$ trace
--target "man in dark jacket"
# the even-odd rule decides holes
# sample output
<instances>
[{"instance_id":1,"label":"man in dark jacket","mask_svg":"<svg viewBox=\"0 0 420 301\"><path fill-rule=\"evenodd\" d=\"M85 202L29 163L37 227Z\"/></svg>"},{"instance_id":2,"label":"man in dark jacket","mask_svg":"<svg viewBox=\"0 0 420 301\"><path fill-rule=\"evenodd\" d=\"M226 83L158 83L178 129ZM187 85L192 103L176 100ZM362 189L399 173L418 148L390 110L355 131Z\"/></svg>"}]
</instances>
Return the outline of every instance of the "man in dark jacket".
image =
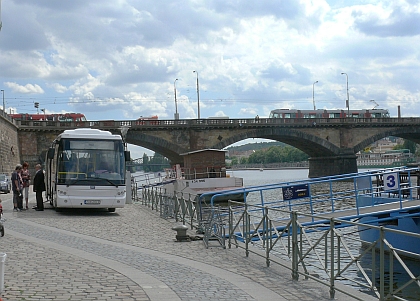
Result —
<instances>
[{"instance_id":1,"label":"man in dark jacket","mask_svg":"<svg viewBox=\"0 0 420 301\"><path fill-rule=\"evenodd\" d=\"M35 165L36 173L33 182L33 190L36 194L37 207L36 208L37 211L43 211L44 209L42 193L46 190L44 180L44 173L42 169L40 164Z\"/></svg>"}]
</instances>

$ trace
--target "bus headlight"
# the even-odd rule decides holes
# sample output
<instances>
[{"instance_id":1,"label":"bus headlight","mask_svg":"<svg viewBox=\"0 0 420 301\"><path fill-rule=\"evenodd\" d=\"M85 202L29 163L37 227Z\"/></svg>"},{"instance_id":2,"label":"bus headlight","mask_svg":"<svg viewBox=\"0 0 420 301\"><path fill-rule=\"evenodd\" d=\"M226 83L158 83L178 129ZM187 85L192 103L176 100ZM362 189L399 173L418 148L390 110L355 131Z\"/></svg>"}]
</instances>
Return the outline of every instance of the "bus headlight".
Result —
<instances>
[{"instance_id":1,"label":"bus headlight","mask_svg":"<svg viewBox=\"0 0 420 301\"><path fill-rule=\"evenodd\" d=\"M67 194L67 192L66 191L58 190L58 195L63 196Z\"/></svg>"}]
</instances>

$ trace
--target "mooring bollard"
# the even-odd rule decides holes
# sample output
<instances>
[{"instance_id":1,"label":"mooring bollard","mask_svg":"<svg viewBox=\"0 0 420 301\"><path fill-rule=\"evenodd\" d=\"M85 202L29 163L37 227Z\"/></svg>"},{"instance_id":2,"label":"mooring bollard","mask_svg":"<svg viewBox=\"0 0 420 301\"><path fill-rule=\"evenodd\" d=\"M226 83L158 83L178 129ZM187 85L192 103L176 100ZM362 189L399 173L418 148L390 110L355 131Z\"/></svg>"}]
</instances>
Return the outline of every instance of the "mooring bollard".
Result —
<instances>
[{"instance_id":1,"label":"mooring bollard","mask_svg":"<svg viewBox=\"0 0 420 301\"><path fill-rule=\"evenodd\" d=\"M190 241L190 238L187 234L188 227L185 225L177 225L172 228L172 230L176 231L177 233L176 237L177 241Z\"/></svg>"}]
</instances>

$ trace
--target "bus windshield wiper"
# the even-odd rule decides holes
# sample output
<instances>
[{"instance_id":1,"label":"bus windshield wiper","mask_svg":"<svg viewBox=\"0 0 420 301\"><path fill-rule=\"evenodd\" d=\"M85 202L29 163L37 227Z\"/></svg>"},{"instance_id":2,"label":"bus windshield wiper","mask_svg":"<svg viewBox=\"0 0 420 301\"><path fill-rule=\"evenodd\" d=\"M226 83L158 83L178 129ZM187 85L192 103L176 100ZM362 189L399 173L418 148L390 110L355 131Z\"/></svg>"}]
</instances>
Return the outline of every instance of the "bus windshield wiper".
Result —
<instances>
[{"instance_id":1,"label":"bus windshield wiper","mask_svg":"<svg viewBox=\"0 0 420 301\"><path fill-rule=\"evenodd\" d=\"M71 181L66 184L67 186L68 187L77 183L77 182L84 181L91 181L100 180L104 180L108 182L112 185L116 187L118 187L118 184L115 183L108 179L104 178L87 178L83 179L75 179Z\"/></svg>"},{"instance_id":2,"label":"bus windshield wiper","mask_svg":"<svg viewBox=\"0 0 420 301\"><path fill-rule=\"evenodd\" d=\"M70 180L70 181L66 183L67 187L71 186L69 185L74 185L76 183L80 181L90 181L90 180L89 178L86 178L82 179L78 179Z\"/></svg>"},{"instance_id":3,"label":"bus windshield wiper","mask_svg":"<svg viewBox=\"0 0 420 301\"><path fill-rule=\"evenodd\" d=\"M100 178L96 178L98 179L105 180L107 181L114 186L118 187L119 186L110 180L105 178L98 177Z\"/></svg>"}]
</instances>

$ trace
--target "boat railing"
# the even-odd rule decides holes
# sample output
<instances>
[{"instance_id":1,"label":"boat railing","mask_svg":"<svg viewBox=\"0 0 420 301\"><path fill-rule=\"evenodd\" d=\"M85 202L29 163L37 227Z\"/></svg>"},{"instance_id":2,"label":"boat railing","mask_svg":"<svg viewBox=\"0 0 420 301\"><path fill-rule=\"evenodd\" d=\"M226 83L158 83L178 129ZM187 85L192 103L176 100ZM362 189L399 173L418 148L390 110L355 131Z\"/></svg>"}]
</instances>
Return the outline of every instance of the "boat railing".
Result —
<instances>
[{"instance_id":1,"label":"boat railing","mask_svg":"<svg viewBox=\"0 0 420 301\"><path fill-rule=\"evenodd\" d=\"M187 168L183 167L179 168L179 172L176 171L177 167L170 169L165 170L167 177L172 179L181 178L189 180L208 178L223 178L227 177L226 170L226 166L218 166L214 165L212 166L204 166L200 168Z\"/></svg>"},{"instance_id":2,"label":"boat railing","mask_svg":"<svg viewBox=\"0 0 420 301\"><path fill-rule=\"evenodd\" d=\"M245 196L245 202L249 202L273 208L285 209L299 211L304 207L313 215L330 215L350 218L354 216L363 214L364 208L371 206L377 206L382 205L374 201L378 200L378 196L383 197L382 202L391 203L400 208L404 206L409 206L412 201L419 199L419 173L418 168L406 169L385 169L380 171L367 172L363 173L321 178L311 180L280 183L254 187L247 187L243 189ZM223 193L213 195L215 198L223 196ZM388 182L384 183L383 176L388 177Z\"/></svg>"},{"instance_id":3,"label":"boat railing","mask_svg":"<svg viewBox=\"0 0 420 301\"><path fill-rule=\"evenodd\" d=\"M201 171L196 169L192 169L190 170L186 170L184 173L184 178L188 180L202 179L205 178L222 178L223 173L220 171L216 171L215 169L211 169L203 171Z\"/></svg>"}]
</instances>

